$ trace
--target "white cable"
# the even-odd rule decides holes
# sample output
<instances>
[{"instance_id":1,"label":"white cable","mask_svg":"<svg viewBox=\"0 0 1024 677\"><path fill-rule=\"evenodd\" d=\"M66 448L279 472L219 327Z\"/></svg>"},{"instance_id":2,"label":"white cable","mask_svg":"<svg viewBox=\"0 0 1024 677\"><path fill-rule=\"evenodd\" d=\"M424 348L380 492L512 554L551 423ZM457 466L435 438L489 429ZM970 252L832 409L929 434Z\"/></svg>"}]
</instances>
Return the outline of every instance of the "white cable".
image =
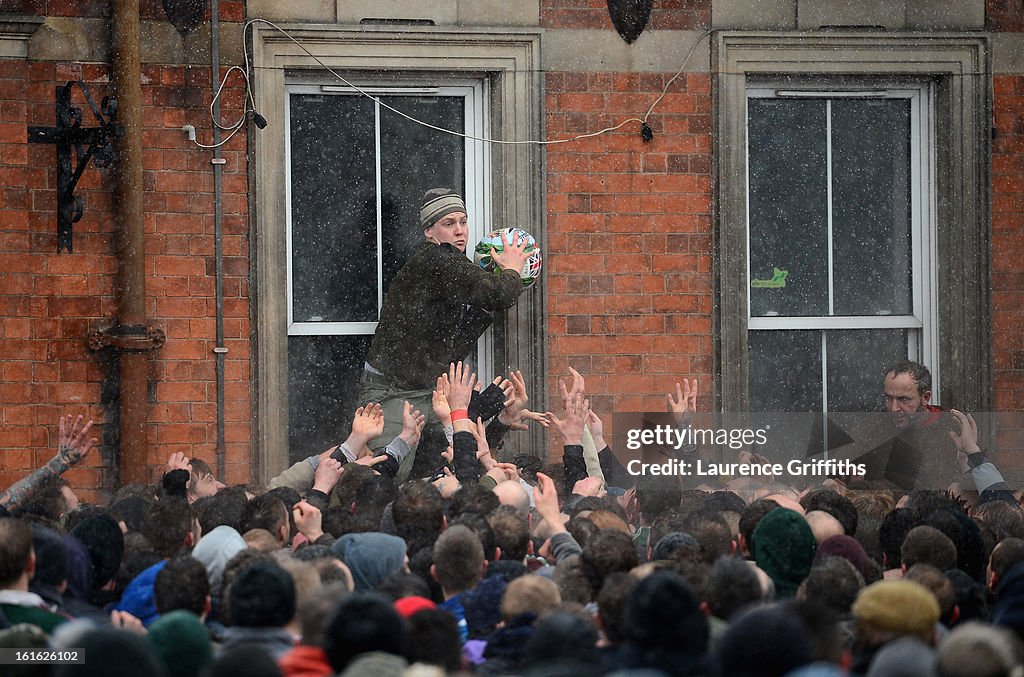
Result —
<instances>
[{"instance_id":1,"label":"white cable","mask_svg":"<svg viewBox=\"0 0 1024 677\"><path fill-rule=\"evenodd\" d=\"M242 123L249 110L243 104L243 111L239 120L232 124L226 126L220 123L216 118L214 114L214 107L221 96L228 78L233 71L241 72L247 92L251 92L249 77L247 71L236 65L230 67L225 73L219 86L209 106L211 121L212 119L214 125L223 130L233 129ZM255 110L254 102L251 109Z\"/></svg>"},{"instance_id":2,"label":"white cable","mask_svg":"<svg viewBox=\"0 0 1024 677\"><path fill-rule=\"evenodd\" d=\"M224 130L232 130L228 137L214 145L205 145L195 141L196 145L203 148L215 148L224 144L244 125L245 119L250 111L256 112L255 101L249 77L250 59L245 33L253 25L259 23L268 25L292 42L323 68L346 86L388 110L414 123L439 132L462 138L491 144L510 145L522 145L526 144L545 145L561 144L598 136L617 130L630 122L645 124L657 105L663 100L672 84L684 71L697 46L710 34L710 30L703 32L689 49L680 68L668 81L660 94L650 106L643 118L628 118L616 125L590 133L580 134L565 139L509 141L476 136L450 130L420 120L391 106L347 80L324 62L285 30L269 20L256 18L248 20L243 26L243 49L244 67L233 66L225 73L210 105L211 119L214 125ZM213 106L220 96L228 78L234 70L239 70L243 76L248 101L252 106L243 105L242 115L234 125L225 126L213 117Z\"/></svg>"}]
</instances>

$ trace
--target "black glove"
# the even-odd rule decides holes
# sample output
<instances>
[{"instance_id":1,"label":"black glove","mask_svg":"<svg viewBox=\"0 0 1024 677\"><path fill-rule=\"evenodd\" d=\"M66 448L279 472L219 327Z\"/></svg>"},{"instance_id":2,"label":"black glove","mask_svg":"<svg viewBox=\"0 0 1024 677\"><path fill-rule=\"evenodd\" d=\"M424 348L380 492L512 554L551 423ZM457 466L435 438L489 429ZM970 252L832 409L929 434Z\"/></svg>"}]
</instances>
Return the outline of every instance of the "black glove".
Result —
<instances>
[{"instance_id":1,"label":"black glove","mask_svg":"<svg viewBox=\"0 0 1024 677\"><path fill-rule=\"evenodd\" d=\"M503 390L493 383L481 392L474 391L471 397L471 401L468 407L468 415L472 423L476 423L478 417L486 421L494 417L504 409L505 405L505 394Z\"/></svg>"}]
</instances>

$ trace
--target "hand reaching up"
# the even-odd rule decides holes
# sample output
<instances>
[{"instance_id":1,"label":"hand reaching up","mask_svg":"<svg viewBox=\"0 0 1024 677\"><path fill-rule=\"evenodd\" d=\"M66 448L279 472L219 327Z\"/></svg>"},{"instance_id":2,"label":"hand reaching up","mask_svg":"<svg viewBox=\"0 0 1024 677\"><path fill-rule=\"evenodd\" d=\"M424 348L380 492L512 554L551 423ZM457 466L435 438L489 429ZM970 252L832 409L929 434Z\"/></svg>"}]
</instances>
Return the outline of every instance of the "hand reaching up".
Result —
<instances>
[{"instance_id":1,"label":"hand reaching up","mask_svg":"<svg viewBox=\"0 0 1024 677\"><path fill-rule=\"evenodd\" d=\"M349 441L350 447L355 451L362 447L368 442L382 434L384 426L384 415L380 403L369 403L363 407L357 409L354 416Z\"/></svg>"},{"instance_id":2,"label":"hand reaching up","mask_svg":"<svg viewBox=\"0 0 1024 677\"><path fill-rule=\"evenodd\" d=\"M549 412L548 417L552 424L557 428L564 438L564 445L577 445L582 443L582 435L584 424L590 410L589 400L585 400L582 393L578 393L566 402L566 407L564 418L560 419Z\"/></svg>"},{"instance_id":3,"label":"hand reaching up","mask_svg":"<svg viewBox=\"0 0 1024 677\"><path fill-rule=\"evenodd\" d=\"M476 382L476 376L468 365L464 366L462 362L450 364L448 379L449 386L448 395L448 403L452 411L467 410L472 397L473 388Z\"/></svg>"},{"instance_id":4,"label":"hand reaching up","mask_svg":"<svg viewBox=\"0 0 1024 677\"><path fill-rule=\"evenodd\" d=\"M421 435L425 422L425 416L418 410L413 408L409 402L405 401L403 407L403 428L399 436L411 449L417 445Z\"/></svg>"},{"instance_id":5,"label":"hand reaching up","mask_svg":"<svg viewBox=\"0 0 1024 677\"><path fill-rule=\"evenodd\" d=\"M174 452L168 459L165 472L169 472L180 469L186 470L190 470L188 457L182 452Z\"/></svg>"},{"instance_id":6,"label":"hand reaching up","mask_svg":"<svg viewBox=\"0 0 1024 677\"><path fill-rule=\"evenodd\" d=\"M97 438L86 438L94 423L91 419L83 425L83 418L80 414L72 420L70 416L61 416L59 422L58 459L67 467L71 467L79 463L98 442Z\"/></svg>"},{"instance_id":7,"label":"hand reaching up","mask_svg":"<svg viewBox=\"0 0 1024 677\"><path fill-rule=\"evenodd\" d=\"M682 384L675 383L675 397L672 392L666 395L667 410L672 413L678 426L689 425L697 410L696 406L698 391L698 383L696 379L690 381L683 379Z\"/></svg>"},{"instance_id":8,"label":"hand reaching up","mask_svg":"<svg viewBox=\"0 0 1024 677\"><path fill-rule=\"evenodd\" d=\"M443 425L451 425L451 408L447 400L448 386L447 374L437 377L436 386L432 394L432 407L435 415Z\"/></svg>"},{"instance_id":9,"label":"hand reaching up","mask_svg":"<svg viewBox=\"0 0 1024 677\"><path fill-rule=\"evenodd\" d=\"M558 502L558 498L554 483L551 478L544 474L537 472L538 483L534 490L534 502L538 514L548 525L552 534L566 531Z\"/></svg>"},{"instance_id":10,"label":"hand reaching up","mask_svg":"<svg viewBox=\"0 0 1024 677\"><path fill-rule=\"evenodd\" d=\"M315 471L313 489L314 489L329 495L339 480L343 472L343 466L339 461L333 458L328 458L320 461Z\"/></svg>"},{"instance_id":11,"label":"hand reaching up","mask_svg":"<svg viewBox=\"0 0 1024 677\"><path fill-rule=\"evenodd\" d=\"M322 515L320 510L303 499L294 505L292 512L293 519L297 530L301 533L306 536L311 543L323 536L322 523Z\"/></svg>"},{"instance_id":12,"label":"hand reaching up","mask_svg":"<svg viewBox=\"0 0 1024 677\"><path fill-rule=\"evenodd\" d=\"M976 421L970 413L966 414L958 410L952 409L950 413L960 425L960 432L950 431L949 435L957 449L957 459L962 471L966 472L971 468L967 456L981 451L978 441L978 430Z\"/></svg>"},{"instance_id":13,"label":"hand reaching up","mask_svg":"<svg viewBox=\"0 0 1024 677\"><path fill-rule=\"evenodd\" d=\"M562 380L559 378L559 386L560 392L563 402L567 402L576 395L585 393L585 381L582 375L577 371L571 367L568 368L572 376L572 382L571 386L567 388Z\"/></svg>"}]
</instances>

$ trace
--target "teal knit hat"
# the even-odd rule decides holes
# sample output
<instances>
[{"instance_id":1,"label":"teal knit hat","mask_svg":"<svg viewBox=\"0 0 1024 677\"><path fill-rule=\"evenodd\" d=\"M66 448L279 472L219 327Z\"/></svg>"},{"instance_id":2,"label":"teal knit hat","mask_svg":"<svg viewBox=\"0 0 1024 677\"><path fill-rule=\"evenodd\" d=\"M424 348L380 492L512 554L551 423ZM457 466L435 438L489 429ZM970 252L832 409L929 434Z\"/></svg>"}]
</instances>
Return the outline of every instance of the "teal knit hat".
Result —
<instances>
[{"instance_id":1,"label":"teal knit hat","mask_svg":"<svg viewBox=\"0 0 1024 677\"><path fill-rule=\"evenodd\" d=\"M188 677L203 674L213 658L212 645L209 634L203 624L194 613L184 610L175 610L163 615L149 626L147 637L172 677Z\"/></svg>"},{"instance_id":2,"label":"teal knit hat","mask_svg":"<svg viewBox=\"0 0 1024 677\"><path fill-rule=\"evenodd\" d=\"M804 517L795 511L783 508L776 508L765 515L758 523L753 533L751 550L758 567L765 571L775 584L777 597L784 598L794 596L797 589L809 573L816 553L817 545L813 534Z\"/></svg>"}]
</instances>

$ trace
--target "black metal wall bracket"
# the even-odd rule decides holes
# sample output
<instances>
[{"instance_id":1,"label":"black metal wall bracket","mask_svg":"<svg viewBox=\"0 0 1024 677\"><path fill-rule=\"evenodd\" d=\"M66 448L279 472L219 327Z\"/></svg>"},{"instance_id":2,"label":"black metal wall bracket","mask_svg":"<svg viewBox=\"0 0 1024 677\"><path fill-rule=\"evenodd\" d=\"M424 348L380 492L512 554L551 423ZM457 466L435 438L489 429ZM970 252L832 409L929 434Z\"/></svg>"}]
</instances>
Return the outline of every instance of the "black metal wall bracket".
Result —
<instances>
[{"instance_id":1,"label":"black metal wall bracket","mask_svg":"<svg viewBox=\"0 0 1024 677\"><path fill-rule=\"evenodd\" d=\"M28 143L56 143L57 168L57 251L72 251L72 224L80 220L84 212L84 200L73 193L90 160L94 158L96 167L107 167L117 158L113 142L124 134L124 129L115 123L117 108L116 100L105 96L98 107L85 84L79 81L72 81L56 89L56 127L32 126L28 127ZM72 90L76 85L80 88L97 122L98 127L82 128L82 109L72 105ZM75 156L75 165L72 169L72 149Z\"/></svg>"},{"instance_id":2,"label":"black metal wall bracket","mask_svg":"<svg viewBox=\"0 0 1024 677\"><path fill-rule=\"evenodd\" d=\"M127 352L141 352L159 349L166 343L166 336L163 329L154 325L118 325L99 331L93 331L88 334L87 345L93 351L109 348Z\"/></svg>"}]
</instances>

